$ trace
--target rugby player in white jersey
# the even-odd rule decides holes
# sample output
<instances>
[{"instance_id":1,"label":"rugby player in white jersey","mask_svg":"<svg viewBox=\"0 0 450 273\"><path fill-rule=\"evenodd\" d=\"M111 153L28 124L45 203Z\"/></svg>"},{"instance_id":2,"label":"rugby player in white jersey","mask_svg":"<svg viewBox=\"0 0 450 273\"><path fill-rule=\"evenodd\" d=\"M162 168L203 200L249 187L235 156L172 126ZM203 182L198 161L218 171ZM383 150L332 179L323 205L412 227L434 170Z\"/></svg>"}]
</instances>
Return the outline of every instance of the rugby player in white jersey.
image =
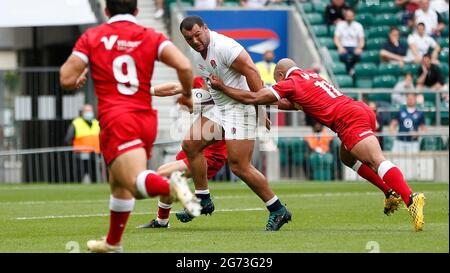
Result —
<instances>
[{"instance_id":1,"label":"rugby player in white jersey","mask_svg":"<svg viewBox=\"0 0 450 273\"><path fill-rule=\"evenodd\" d=\"M253 105L245 105L216 90L209 88L215 104L214 115L208 118L203 116L193 124L183 142L182 147L188 158L194 183L197 197L201 199L202 214L210 214L214 209L214 205L211 201L207 177L207 163L202 152L207 146L211 145L217 141L217 133L215 139L200 132L216 129L222 130L219 138L224 137L227 148L229 165L233 173L243 180L263 201L270 213L266 227L268 231L280 230L281 226L291 220L291 214L272 191L266 178L251 163L256 134L256 111ZM210 74L214 74L222 79L226 85L239 89L256 92L263 87L263 83L256 67L247 51L235 40L210 30L200 16L189 16L184 19L180 25L180 31L191 48L193 63L202 77L207 79ZM177 213L176 217L183 222L190 222L194 218L186 210Z\"/></svg>"}]
</instances>

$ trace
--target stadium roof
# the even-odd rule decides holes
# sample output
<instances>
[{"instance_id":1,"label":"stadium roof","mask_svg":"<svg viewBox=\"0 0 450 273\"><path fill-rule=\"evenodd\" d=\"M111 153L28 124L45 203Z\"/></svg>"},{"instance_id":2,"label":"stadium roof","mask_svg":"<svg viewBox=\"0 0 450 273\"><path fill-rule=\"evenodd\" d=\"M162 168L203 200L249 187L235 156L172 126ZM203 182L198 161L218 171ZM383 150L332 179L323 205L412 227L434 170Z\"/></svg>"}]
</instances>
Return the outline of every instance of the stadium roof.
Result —
<instances>
[{"instance_id":1,"label":"stadium roof","mask_svg":"<svg viewBox=\"0 0 450 273\"><path fill-rule=\"evenodd\" d=\"M95 15L92 10L88 0L41 0L37 1L23 0L13 0L15 1L0 0L0 28L13 27L27 27L50 26L75 25L90 24L97 22Z\"/></svg>"}]
</instances>

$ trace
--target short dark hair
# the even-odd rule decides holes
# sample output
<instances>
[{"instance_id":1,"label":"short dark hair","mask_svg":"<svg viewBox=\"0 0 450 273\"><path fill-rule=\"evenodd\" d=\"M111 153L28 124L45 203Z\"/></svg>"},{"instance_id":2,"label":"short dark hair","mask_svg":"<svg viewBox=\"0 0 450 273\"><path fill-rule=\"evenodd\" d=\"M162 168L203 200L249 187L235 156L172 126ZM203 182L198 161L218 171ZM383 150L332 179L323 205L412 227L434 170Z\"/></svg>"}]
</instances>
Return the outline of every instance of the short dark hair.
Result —
<instances>
[{"instance_id":1,"label":"short dark hair","mask_svg":"<svg viewBox=\"0 0 450 273\"><path fill-rule=\"evenodd\" d=\"M432 57L430 53L427 53L423 55L423 59L424 58L426 57L431 59Z\"/></svg>"},{"instance_id":2,"label":"short dark hair","mask_svg":"<svg viewBox=\"0 0 450 273\"><path fill-rule=\"evenodd\" d=\"M184 30L188 30L188 31L192 30L193 26L196 25L202 27L205 25L203 19L199 16L189 16L185 18L184 18L180 25L180 31Z\"/></svg>"},{"instance_id":3,"label":"short dark hair","mask_svg":"<svg viewBox=\"0 0 450 273\"><path fill-rule=\"evenodd\" d=\"M112 17L113 16L119 14L134 14L137 8L137 0L106 0L106 6Z\"/></svg>"},{"instance_id":4,"label":"short dark hair","mask_svg":"<svg viewBox=\"0 0 450 273\"><path fill-rule=\"evenodd\" d=\"M390 29L389 33L390 32L395 31L399 31L399 29L395 26L391 26Z\"/></svg>"},{"instance_id":5,"label":"short dark hair","mask_svg":"<svg viewBox=\"0 0 450 273\"><path fill-rule=\"evenodd\" d=\"M421 25L424 27L425 27L425 24L422 22L421 22L417 24L417 27Z\"/></svg>"}]
</instances>

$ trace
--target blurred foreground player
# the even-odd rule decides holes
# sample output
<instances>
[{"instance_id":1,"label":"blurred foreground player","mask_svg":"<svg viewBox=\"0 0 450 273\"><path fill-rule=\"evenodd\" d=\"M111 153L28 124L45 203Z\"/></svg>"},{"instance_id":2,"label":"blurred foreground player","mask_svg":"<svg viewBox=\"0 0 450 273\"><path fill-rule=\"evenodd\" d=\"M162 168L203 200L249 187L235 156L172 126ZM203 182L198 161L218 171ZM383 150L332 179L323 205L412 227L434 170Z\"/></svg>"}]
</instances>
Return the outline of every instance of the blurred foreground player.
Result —
<instances>
[{"instance_id":1,"label":"blurred foreground player","mask_svg":"<svg viewBox=\"0 0 450 273\"><path fill-rule=\"evenodd\" d=\"M211 84L216 90L220 90L234 99L247 104L270 104L285 98L291 105L291 109L303 110L304 112L336 132L342 143L340 151L340 158L345 165L354 169L358 174L378 187L386 194L385 209L393 190L400 195L402 199L407 206L414 223L416 232L422 230L424 222L423 208L425 204L425 197L423 193L413 193L409 187L398 167L384 157L378 141L374 134L376 123L376 118L373 112L364 102L356 101L344 95L332 85L323 79L315 72L298 68L292 59L282 59L277 64L274 77L277 83L270 88L265 88L256 92L245 92L224 85L221 79L213 75L209 77ZM396 201L393 205L399 207Z\"/></svg>"},{"instance_id":2,"label":"blurred foreground player","mask_svg":"<svg viewBox=\"0 0 450 273\"><path fill-rule=\"evenodd\" d=\"M177 171L172 174L170 180L147 169L147 160L150 159L152 146L157 134L157 114L151 105L151 94L154 90L150 85L155 61L159 60L176 70L184 91L179 102L191 108L192 104L191 96L192 70L189 60L163 35L136 23L137 7L137 0L107 0L105 12L110 19L107 23L88 30L79 38L71 55L60 70L60 82L65 89L76 89L82 86L86 80L87 66L90 65L98 102L98 111L101 130L100 135L100 147L109 171L109 182L111 190L110 207L110 225L107 237L101 240L92 240L87 243L88 249L93 252L123 252L121 239L130 214L134 207L135 199L139 199L160 196L169 196L180 201L187 210L196 215L200 215L200 206L198 201L188 188L186 179Z\"/></svg>"}]
</instances>

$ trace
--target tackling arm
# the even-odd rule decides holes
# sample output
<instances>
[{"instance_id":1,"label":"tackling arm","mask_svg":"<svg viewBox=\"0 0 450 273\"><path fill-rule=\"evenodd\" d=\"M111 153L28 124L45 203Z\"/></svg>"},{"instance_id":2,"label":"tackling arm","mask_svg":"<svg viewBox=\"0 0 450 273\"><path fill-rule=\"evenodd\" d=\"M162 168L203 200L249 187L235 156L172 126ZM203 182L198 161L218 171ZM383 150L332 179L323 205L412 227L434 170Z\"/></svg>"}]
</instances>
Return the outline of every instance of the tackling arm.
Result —
<instances>
[{"instance_id":1,"label":"tackling arm","mask_svg":"<svg viewBox=\"0 0 450 273\"><path fill-rule=\"evenodd\" d=\"M179 83L163 83L165 84L160 84L153 87L153 94L151 95L162 97L171 96L179 94L183 92L183 89L181 84Z\"/></svg>"},{"instance_id":2,"label":"tackling arm","mask_svg":"<svg viewBox=\"0 0 450 273\"><path fill-rule=\"evenodd\" d=\"M216 90L220 91L232 98L244 104L258 104L265 105L270 104L277 101L277 98L272 92L269 88L263 88L256 92L250 92L243 90L230 87L224 85L221 79L211 74L208 78L212 87Z\"/></svg>"}]
</instances>

